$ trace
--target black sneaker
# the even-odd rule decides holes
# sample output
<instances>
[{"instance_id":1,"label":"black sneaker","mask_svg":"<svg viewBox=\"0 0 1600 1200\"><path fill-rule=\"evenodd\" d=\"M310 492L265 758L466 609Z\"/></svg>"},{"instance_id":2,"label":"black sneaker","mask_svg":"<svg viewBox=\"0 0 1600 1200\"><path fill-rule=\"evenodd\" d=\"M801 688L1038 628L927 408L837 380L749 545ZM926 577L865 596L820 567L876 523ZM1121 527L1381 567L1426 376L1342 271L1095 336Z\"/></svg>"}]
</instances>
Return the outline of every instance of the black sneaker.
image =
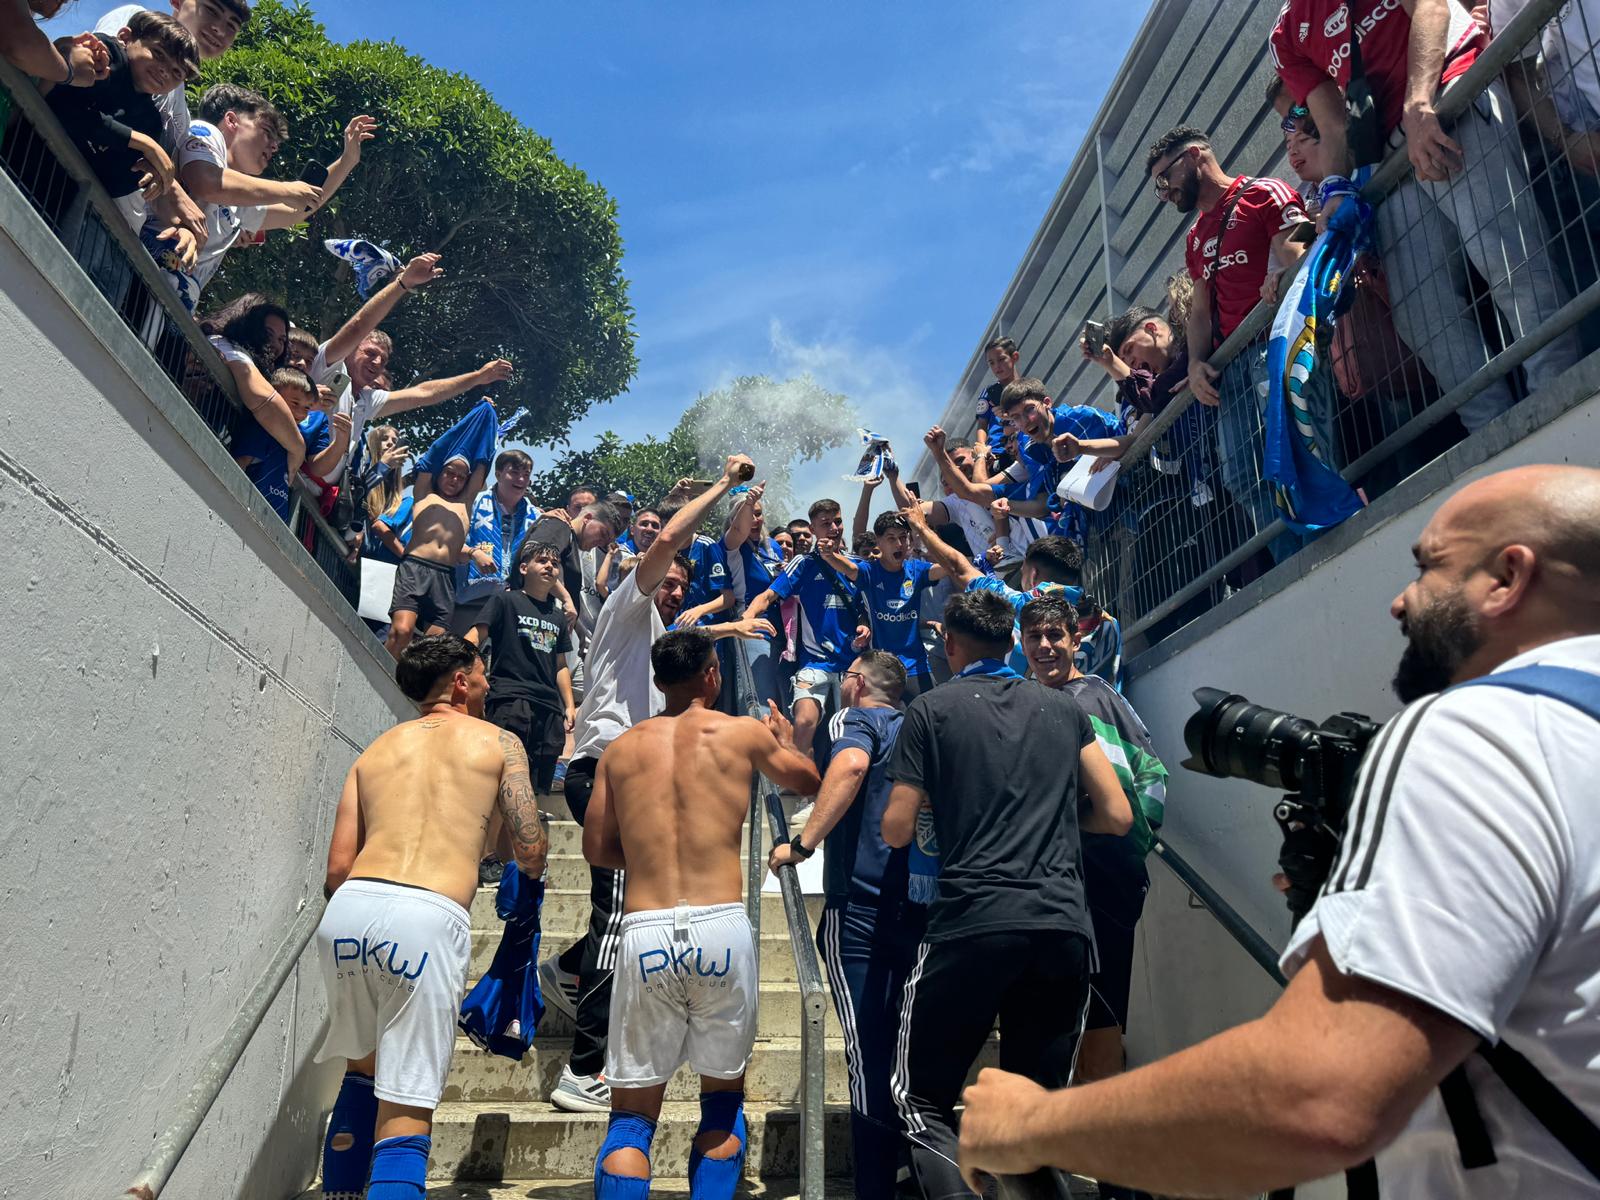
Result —
<instances>
[{"instance_id":1,"label":"black sneaker","mask_svg":"<svg viewBox=\"0 0 1600 1200\"><path fill-rule=\"evenodd\" d=\"M497 886L501 881L506 865L493 857L486 857L480 861L478 875L481 886Z\"/></svg>"}]
</instances>

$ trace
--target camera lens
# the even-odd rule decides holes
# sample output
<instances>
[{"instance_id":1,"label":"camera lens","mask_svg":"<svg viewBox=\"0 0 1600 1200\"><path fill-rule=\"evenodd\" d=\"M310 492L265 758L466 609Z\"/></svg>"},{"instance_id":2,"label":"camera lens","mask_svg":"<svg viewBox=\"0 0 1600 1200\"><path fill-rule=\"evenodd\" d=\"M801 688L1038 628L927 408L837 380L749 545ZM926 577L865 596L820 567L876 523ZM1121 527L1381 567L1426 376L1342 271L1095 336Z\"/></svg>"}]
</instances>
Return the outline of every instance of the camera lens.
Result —
<instances>
[{"instance_id":1,"label":"camera lens","mask_svg":"<svg viewBox=\"0 0 1600 1200\"><path fill-rule=\"evenodd\" d=\"M1300 774L1304 752L1315 742L1316 726L1305 719L1250 703L1242 696L1202 687L1193 693L1199 709L1185 723L1184 738L1193 758L1183 765L1214 776L1243 778L1277 790L1297 791L1301 783Z\"/></svg>"}]
</instances>

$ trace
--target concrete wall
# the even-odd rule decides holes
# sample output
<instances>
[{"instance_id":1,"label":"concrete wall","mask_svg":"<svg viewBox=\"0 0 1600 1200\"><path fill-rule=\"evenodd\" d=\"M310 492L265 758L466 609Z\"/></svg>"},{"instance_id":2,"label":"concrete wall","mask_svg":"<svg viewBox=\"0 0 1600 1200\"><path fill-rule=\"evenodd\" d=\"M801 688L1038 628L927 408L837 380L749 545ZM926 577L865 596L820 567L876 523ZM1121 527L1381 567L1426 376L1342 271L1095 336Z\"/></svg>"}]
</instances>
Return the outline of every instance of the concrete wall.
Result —
<instances>
[{"instance_id":1,"label":"concrete wall","mask_svg":"<svg viewBox=\"0 0 1600 1200\"><path fill-rule=\"evenodd\" d=\"M0 1197L33 1200L117 1195L183 1101L192 1081L303 906L319 902L327 836L344 773L362 746L408 711L380 648L3 175L0 179L0 579L4 579L0 705L0 885L4 898L0 1049L9 1079L0 1104ZM310 1068L323 1017L321 987L309 957L301 959L168 1189L171 1200L294 1197L314 1175L327 1072Z\"/></svg>"},{"instance_id":2,"label":"concrete wall","mask_svg":"<svg viewBox=\"0 0 1600 1200\"><path fill-rule=\"evenodd\" d=\"M1165 280L1183 266L1182 236L1193 220L1156 200L1144 168L1146 149L1162 132L1182 123L1208 130L1224 167L1240 173L1287 175L1281 130L1263 95L1271 71L1266 42L1282 0L1155 0L1137 38L1002 299L982 333L941 418L946 428L964 438L972 431L974 396L991 382L982 348L992 336L1009 335L1020 344L1019 372L1042 378L1053 396L1079 403L1110 403L1111 390L1103 371L1083 361L1077 345L1085 319L1104 319L1140 302L1163 308ZM916 476L927 489L936 477L925 455L919 457Z\"/></svg>"}]
</instances>

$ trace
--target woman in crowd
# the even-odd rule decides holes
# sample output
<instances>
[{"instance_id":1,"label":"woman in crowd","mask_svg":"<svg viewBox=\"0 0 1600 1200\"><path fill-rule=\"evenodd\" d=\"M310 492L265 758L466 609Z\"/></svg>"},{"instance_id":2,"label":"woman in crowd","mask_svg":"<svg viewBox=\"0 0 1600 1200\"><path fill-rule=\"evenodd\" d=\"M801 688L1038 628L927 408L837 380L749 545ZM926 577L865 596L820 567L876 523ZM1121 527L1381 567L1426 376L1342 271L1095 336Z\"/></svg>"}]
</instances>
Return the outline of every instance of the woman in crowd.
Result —
<instances>
[{"instance_id":1,"label":"woman in crowd","mask_svg":"<svg viewBox=\"0 0 1600 1200\"><path fill-rule=\"evenodd\" d=\"M400 443L398 432L392 426L380 425L370 430L367 436L367 461L371 464L364 475L366 524L363 555L373 560L397 564L404 555L410 528L413 498L402 470L410 449Z\"/></svg>"},{"instance_id":2,"label":"woman in crowd","mask_svg":"<svg viewBox=\"0 0 1600 1200\"><path fill-rule=\"evenodd\" d=\"M240 399L249 414L285 450L288 460L288 475L291 480L297 475L305 459L305 443L292 410L268 380L271 374L283 363L290 321L285 307L259 293L245 293L200 321L201 328L224 361L234 379Z\"/></svg>"}]
</instances>

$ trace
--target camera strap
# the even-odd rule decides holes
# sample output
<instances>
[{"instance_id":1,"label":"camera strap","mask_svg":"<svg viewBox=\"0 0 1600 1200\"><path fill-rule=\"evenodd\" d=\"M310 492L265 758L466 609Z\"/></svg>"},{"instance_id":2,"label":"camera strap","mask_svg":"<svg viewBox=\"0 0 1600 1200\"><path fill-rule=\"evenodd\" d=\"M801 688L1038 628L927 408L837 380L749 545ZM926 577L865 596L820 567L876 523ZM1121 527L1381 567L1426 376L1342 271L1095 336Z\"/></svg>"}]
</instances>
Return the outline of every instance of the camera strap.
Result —
<instances>
[{"instance_id":1,"label":"camera strap","mask_svg":"<svg viewBox=\"0 0 1600 1200\"><path fill-rule=\"evenodd\" d=\"M1256 182L1255 178L1246 176L1242 178L1232 197L1224 207L1219 224L1213 268L1208 283L1208 294L1212 323L1212 351L1220 346L1223 339L1219 335L1217 301L1217 295L1224 243L1238 203L1248 189Z\"/></svg>"},{"instance_id":2,"label":"camera strap","mask_svg":"<svg viewBox=\"0 0 1600 1200\"><path fill-rule=\"evenodd\" d=\"M852 595L839 575L823 557L819 551L813 551L819 572L835 595L853 616L857 624L873 628L870 604L864 604L861 594ZM846 643L847 648L855 635L853 628Z\"/></svg>"}]
</instances>

